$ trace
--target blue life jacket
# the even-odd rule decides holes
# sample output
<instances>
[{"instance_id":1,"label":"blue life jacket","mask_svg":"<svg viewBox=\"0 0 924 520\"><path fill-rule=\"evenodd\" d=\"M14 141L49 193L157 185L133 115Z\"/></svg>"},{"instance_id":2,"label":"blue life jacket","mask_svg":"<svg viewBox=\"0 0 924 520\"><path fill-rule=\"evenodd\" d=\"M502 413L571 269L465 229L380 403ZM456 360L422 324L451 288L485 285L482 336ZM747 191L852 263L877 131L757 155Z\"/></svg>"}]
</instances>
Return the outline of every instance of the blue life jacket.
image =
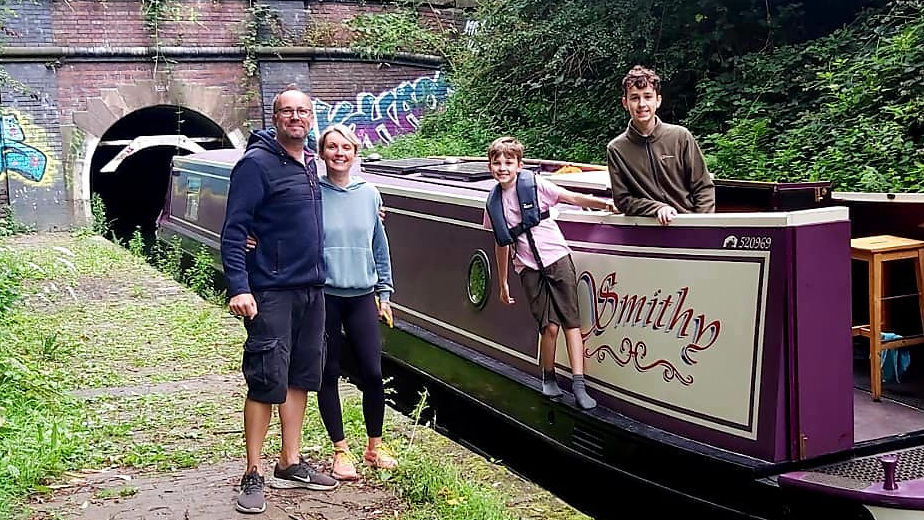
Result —
<instances>
[{"instance_id":1,"label":"blue life jacket","mask_svg":"<svg viewBox=\"0 0 924 520\"><path fill-rule=\"evenodd\" d=\"M540 212L539 208L538 193L535 176L531 170L520 170L516 183L516 189L522 220L517 226L509 227L504 214L502 200L502 189L499 182L491 191L487 199L486 208L491 221L495 238L499 246L505 246L513 244L519 235L525 232L530 239L531 237L530 229L538 225L540 221L549 217L549 211Z\"/></svg>"}]
</instances>

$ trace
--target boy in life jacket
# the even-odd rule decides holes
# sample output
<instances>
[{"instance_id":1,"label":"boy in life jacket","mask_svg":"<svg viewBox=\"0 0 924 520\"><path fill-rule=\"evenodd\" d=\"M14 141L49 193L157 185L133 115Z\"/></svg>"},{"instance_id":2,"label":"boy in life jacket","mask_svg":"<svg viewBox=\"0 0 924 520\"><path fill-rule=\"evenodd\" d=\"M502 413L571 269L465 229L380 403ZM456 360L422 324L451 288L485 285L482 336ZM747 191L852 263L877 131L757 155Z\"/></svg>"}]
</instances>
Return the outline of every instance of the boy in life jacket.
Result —
<instances>
[{"instance_id":1,"label":"boy in life jacket","mask_svg":"<svg viewBox=\"0 0 924 520\"><path fill-rule=\"evenodd\" d=\"M540 361L543 395L550 397L562 396L554 371L555 350L559 330L563 328L573 375L572 390L578 405L585 410L595 407L597 402L588 395L585 388L583 346L580 329L576 275L569 248L551 212L558 202L615 212L613 202L571 192L522 169L523 146L514 137L501 137L492 142L488 150L489 168L497 184L489 195L483 220L484 227L493 231L496 239L495 252L501 302L507 306L516 303L510 296L507 278L509 260L512 256L514 269L518 273L532 313L539 326L540 338Z\"/></svg>"}]
</instances>

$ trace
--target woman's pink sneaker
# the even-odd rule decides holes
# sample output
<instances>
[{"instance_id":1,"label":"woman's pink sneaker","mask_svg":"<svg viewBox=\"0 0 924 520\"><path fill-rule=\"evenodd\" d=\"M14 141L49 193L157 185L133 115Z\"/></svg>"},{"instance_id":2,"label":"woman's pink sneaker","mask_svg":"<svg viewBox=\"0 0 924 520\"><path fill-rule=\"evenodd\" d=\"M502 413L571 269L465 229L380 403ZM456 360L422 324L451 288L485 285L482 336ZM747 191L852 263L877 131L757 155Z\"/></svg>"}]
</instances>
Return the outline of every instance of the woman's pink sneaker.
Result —
<instances>
[{"instance_id":1,"label":"woman's pink sneaker","mask_svg":"<svg viewBox=\"0 0 924 520\"><path fill-rule=\"evenodd\" d=\"M345 481L358 479L358 475L355 466L355 459L348 449L344 448L335 447L333 459L332 477L338 480Z\"/></svg>"},{"instance_id":2,"label":"woman's pink sneaker","mask_svg":"<svg viewBox=\"0 0 924 520\"><path fill-rule=\"evenodd\" d=\"M389 453L387 449L379 445L375 451L366 450L364 456L364 460L367 465L380 469L392 470L398 467L398 461Z\"/></svg>"}]
</instances>

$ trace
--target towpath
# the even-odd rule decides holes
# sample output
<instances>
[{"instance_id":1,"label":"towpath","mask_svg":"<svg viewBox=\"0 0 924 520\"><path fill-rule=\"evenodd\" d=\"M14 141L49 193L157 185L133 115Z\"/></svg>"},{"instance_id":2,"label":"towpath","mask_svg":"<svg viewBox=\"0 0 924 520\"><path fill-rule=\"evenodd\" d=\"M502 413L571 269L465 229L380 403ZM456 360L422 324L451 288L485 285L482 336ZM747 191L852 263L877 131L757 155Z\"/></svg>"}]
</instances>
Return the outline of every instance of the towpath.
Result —
<instances>
[{"instance_id":1,"label":"towpath","mask_svg":"<svg viewBox=\"0 0 924 520\"><path fill-rule=\"evenodd\" d=\"M49 519L179 519L220 520L245 517L233 511L236 487L244 465L241 409L245 388L238 368L243 328L223 307L207 302L139 258L101 238L60 234L20 235L0 242L32 271L12 332L32 341L59 386L68 413L80 416L68 438L79 443L49 480L13 513L13 518ZM388 408L386 434L404 464L394 473L365 471L361 479L330 492L268 491L268 511L255 518L282 519L477 518L583 519L587 518L540 488ZM312 461L329 470L329 450L314 400L310 399L304 430L303 453ZM362 418L357 389L344 385L345 427L357 454L362 442ZM278 425L274 419L267 441L265 465L270 469L279 446Z\"/></svg>"}]
</instances>

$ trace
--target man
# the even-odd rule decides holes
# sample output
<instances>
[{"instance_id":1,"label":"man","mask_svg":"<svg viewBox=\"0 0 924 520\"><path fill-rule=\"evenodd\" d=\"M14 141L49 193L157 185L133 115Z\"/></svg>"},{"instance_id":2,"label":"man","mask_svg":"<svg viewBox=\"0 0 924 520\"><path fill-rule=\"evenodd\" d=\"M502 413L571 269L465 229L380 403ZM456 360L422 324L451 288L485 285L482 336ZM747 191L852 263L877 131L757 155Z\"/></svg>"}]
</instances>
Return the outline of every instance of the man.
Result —
<instances>
[{"instance_id":1,"label":"man","mask_svg":"<svg viewBox=\"0 0 924 520\"><path fill-rule=\"evenodd\" d=\"M291 85L273 100L273 120L275 135L259 129L252 134L245 153L232 171L221 245L222 260L228 281L231 313L244 317L247 338L244 348L242 368L248 388L244 411L247 465L236 507L241 513L259 513L265 511L264 480L261 458L263 443L272 414L272 404L278 404L282 433L282 449L274 471L272 485L276 487L301 487L318 490L334 489L337 481L316 471L301 458L299 447L308 391L319 390L325 354L323 288L325 277L320 187L314 161L309 160L304 149L305 138L312 126L312 104L308 95ZM255 249L246 252L245 243L248 233L261 238Z\"/></svg>"},{"instance_id":2,"label":"man","mask_svg":"<svg viewBox=\"0 0 924 520\"><path fill-rule=\"evenodd\" d=\"M653 71L635 65L624 78L622 104L629 113L630 119L627 130L607 145L607 158L614 201L617 209L628 215L656 217L662 225L668 225L678 213L709 213L715 211L715 192L711 176L707 170L701 150L690 132L682 126L663 123L655 114L662 101L660 93L660 79Z\"/></svg>"}]
</instances>

